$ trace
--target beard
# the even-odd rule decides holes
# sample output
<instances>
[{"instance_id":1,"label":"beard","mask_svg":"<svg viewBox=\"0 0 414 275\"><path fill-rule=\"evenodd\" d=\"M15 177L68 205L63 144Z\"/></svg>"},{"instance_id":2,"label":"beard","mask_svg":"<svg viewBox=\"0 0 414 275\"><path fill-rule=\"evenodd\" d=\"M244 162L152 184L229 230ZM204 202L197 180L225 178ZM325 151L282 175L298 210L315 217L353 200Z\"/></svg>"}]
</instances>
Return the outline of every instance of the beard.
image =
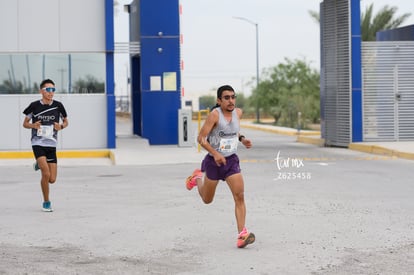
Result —
<instances>
[{"instance_id":1,"label":"beard","mask_svg":"<svg viewBox=\"0 0 414 275\"><path fill-rule=\"evenodd\" d=\"M227 106L226 110L229 112L233 112L235 109L235 105L231 105L233 106Z\"/></svg>"}]
</instances>

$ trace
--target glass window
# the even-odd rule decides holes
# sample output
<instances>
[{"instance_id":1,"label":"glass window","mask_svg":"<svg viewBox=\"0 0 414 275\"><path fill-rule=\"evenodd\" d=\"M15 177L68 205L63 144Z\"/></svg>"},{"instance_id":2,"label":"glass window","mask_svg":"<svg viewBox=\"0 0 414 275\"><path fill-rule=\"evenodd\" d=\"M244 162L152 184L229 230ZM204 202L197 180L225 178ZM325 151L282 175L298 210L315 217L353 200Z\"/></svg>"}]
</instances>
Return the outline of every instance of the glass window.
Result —
<instances>
[{"instance_id":1,"label":"glass window","mask_svg":"<svg viewBox=\"0 0 414 275\"><path fill-rule=\"evenodd\" d=\"M38 93L40 82L44 79L51 79L55 82L57 90L56 93L105 93L105 53L92 53L52 54L0 54L0 94L29 94Z\"/></svg>"}]
</instances>

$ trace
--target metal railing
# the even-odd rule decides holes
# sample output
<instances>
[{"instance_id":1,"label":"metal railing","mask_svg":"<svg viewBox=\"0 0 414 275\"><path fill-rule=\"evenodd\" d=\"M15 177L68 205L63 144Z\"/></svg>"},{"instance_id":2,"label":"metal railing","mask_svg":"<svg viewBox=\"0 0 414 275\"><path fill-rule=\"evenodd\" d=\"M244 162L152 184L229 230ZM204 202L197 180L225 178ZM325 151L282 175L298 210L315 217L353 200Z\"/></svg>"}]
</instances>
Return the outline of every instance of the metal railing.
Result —
<instances>
[{"instance_id":1,"label":"metal railing","mask_svg":"<svg viewBox=\"0 0 414 275\"><path fill-rule=\"evenodd\" d=\"M130 113L130 97L128 96L116 96L116 100L115 98L116 104L116 112Z\"/></svg>"},{"instance_id":2,"label":"metal railing","mask_svg":"<svg viewBox=\"0 0 414 275\"><path fill-rule=\"evenodd\" d=\"M140 52L140 42L115 42L115 53L128 53L132 55L139 54Z\"/></svg>"},{"instance_id":3,"label":"metal railing","mask_svg":"<svg viewBox=\"0 0 414 275\"><path fill-rule=\"evenodd\" d=\"M385 141L414 140L414 126L412 122L414 121L414 41L383 41L379 42L362 42L362 65L363 87L363 105L364 141Z\"/></svg>"}]
</instances>

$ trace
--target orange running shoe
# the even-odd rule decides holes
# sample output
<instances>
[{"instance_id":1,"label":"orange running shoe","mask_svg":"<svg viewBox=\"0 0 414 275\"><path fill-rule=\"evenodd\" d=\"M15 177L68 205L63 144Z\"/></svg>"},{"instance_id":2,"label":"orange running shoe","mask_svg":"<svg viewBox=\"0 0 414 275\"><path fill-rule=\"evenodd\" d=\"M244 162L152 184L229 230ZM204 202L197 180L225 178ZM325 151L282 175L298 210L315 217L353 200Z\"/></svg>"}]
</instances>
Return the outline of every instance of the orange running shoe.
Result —
<instances>
[{"instance_id":1,"label":"orange running shoe","mask_svg":"<svg viewBox=\"0 0 414 275\"><path fill-rule=\"evenodd\" d=\"M187 177L186 182L186 187L189 191L190 190L194 187L197 186L197 179L201 179L202 177L202 171L199 169L195 169L191 176Z\"/></svg>"},{"instance_id":2,"label":"orange running shoe","mask_svg":"<svg viewBox=\"0 0 414 275\"><path fill-rule=\"evenodd\" d=\"M254 243L255 239L255 235L252 233L250 231L249 233L245 227L242 231L242 232L239 233L237 241L237 247L239 248L243 248L250 244Z\"/></svg>"}]
</instances>

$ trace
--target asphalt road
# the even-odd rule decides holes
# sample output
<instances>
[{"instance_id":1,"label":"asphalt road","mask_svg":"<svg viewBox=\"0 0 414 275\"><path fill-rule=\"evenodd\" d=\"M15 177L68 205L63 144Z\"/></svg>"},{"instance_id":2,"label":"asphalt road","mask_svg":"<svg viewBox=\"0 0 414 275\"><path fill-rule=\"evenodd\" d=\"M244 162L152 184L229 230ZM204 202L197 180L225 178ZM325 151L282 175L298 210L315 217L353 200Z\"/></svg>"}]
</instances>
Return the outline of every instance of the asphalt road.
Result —
<instances>
[{"instance_id":1,"label":"asphalt road","mask_svg":"<svg viewBox=\"0 0 414 275\"><path fill-rule=\"evenodd\" d=\"M28 165L0 165L0 274L414 274L414 185L412 181L413 161L378 156L339 148L322 148L295 142L295 138L246 129L242 133L253 140L253 149L240 148L239 154L246 185L247 226L256 236L256 242L244 249L236 249L236 228L233 203L230 192L225 183L219 185L215 200L211 205L203 205L196 190L186 191L183 180L198 165L181 162L177 154L177 164L120 166L72 164L60 167L58 181L51 189L51 198L55 212L41 213L41 197L38 174Z\"/></svg>"}]
</instances>

